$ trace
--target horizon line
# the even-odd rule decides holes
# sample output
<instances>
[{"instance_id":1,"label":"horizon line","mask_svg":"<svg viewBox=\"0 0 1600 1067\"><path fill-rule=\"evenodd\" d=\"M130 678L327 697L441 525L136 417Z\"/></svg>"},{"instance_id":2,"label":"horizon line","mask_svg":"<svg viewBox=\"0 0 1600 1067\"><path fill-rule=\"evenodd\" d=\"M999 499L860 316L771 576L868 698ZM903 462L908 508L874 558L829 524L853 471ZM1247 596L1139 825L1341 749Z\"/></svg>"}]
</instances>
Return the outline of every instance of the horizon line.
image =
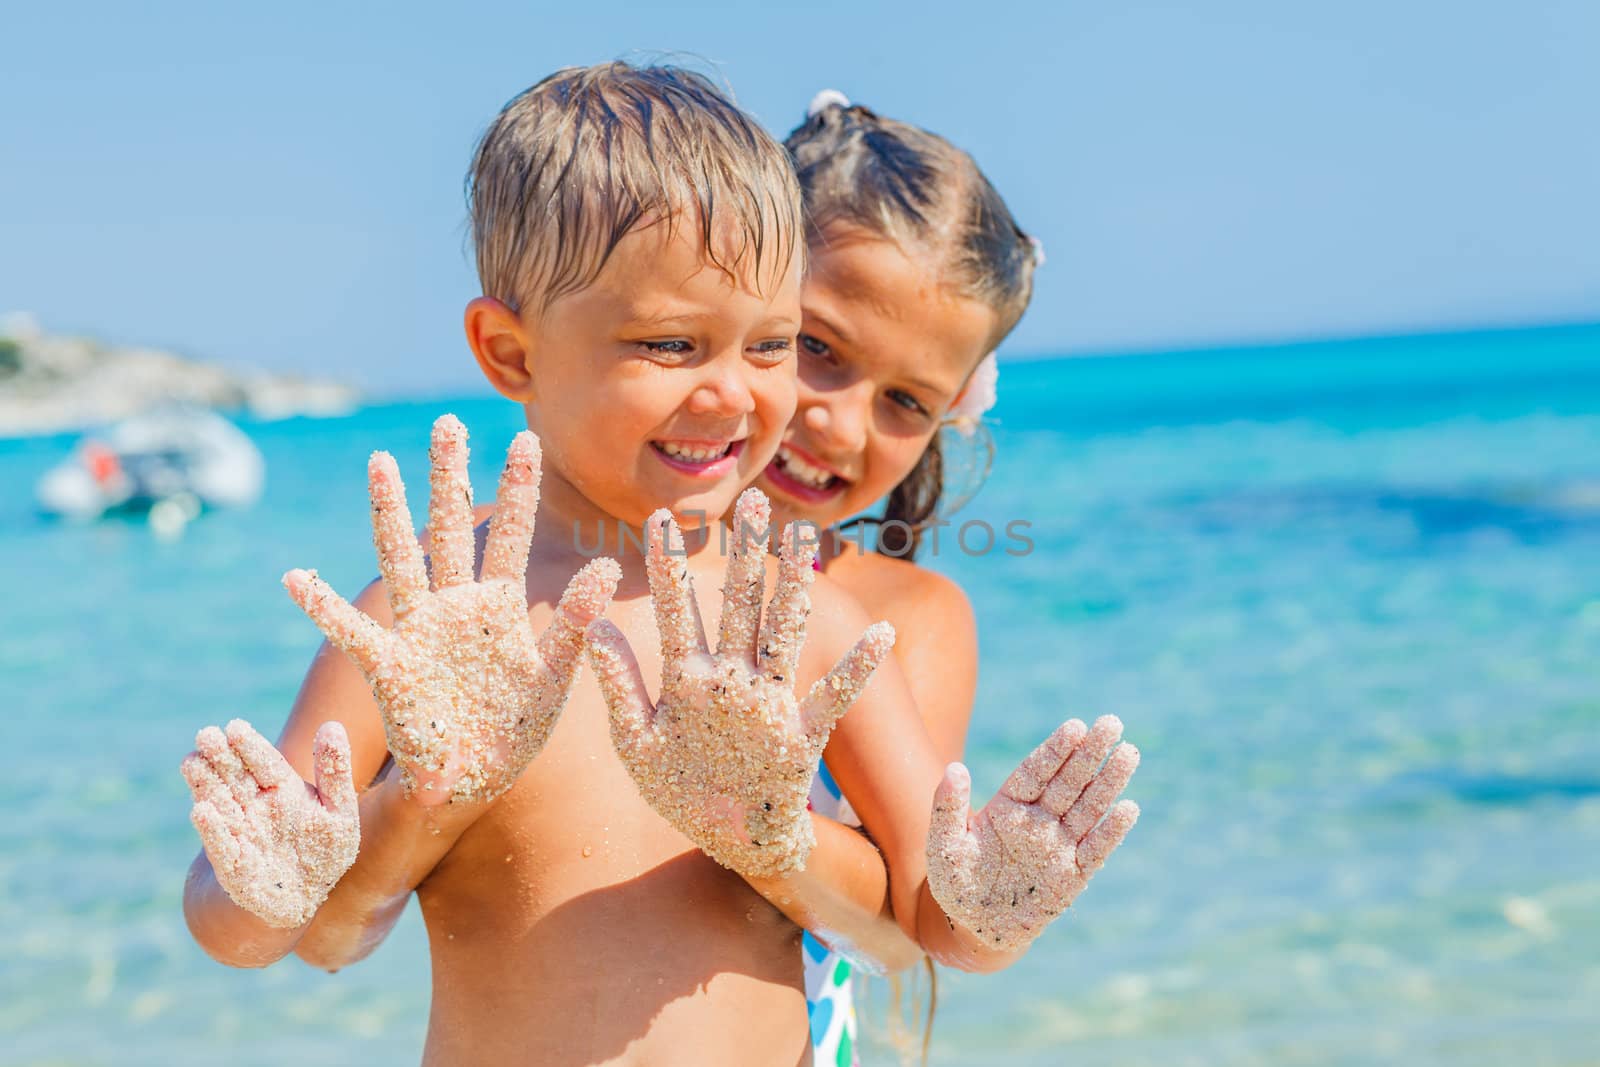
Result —
<instances>
[{"instance_id":1,"label":"horizon line","mask_svg":"<svg viewBox=\"0 0 1600 1067\"><path fill-rule=\"evenodd\" d=\"M1464 324L1431 327L1379 329L1373 331L1267 334L1206 341L1099 348L1033 349L1000 355L1000 362L1042 362L1059 359L1116 359L1158 356L1185 356L1286 348L1311 348L1352 343L1412 340L1423 338L1460 338L1501 334L1558 331L1600 327L1600 316L1567 319L1544 319L1519 322L1495 322L1472 325Z\"/></svg>"},{"instance_id":2,"label":"horizon line","mask_svg":"<svg viewBox=\"0 0 1600 1067\"><path fill-rule=\"evenodd\" d=\"M1021 364L1104 359L1134 359L1167 356L1198 356L1279 349L1311 349L1363 342L1393 342L1426 338L1464 338L1516 333L1551 332L1600 328L1600 317L1567 320L1547 320L1514 325L1503 323L1367 333L1334 333L1187 344L1101 349L1036 350L999 356L1001 364ZM467 398L494 393L487 383L480 382L481 390L469 386L456 393L451 386L422 386L390 392L368 390L357 384L363 398L399 401L457 396Z\"/></svg>"}]
</instances>

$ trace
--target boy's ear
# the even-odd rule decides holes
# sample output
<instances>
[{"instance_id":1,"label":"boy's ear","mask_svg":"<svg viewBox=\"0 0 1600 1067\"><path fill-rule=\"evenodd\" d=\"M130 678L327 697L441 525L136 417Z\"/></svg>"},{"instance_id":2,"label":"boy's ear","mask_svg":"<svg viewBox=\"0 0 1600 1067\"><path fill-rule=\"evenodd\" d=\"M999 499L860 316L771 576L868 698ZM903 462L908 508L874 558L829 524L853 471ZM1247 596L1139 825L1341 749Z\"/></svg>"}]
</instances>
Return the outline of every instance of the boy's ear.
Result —
<instances>
[{"instance_id":1,"label":"boy's ear","mask_svg":"<svg viewBox=\"0 0 1600 1067\"><path fill-rule=\"evenodd\" d=\"M533 354L531 337L515 311L497 299L481 296L469 302L464 313L464 326L468 342L481 369L493 387L509 399L526 404L535 400L531 369Z\"/></svg>"}]
</instances>

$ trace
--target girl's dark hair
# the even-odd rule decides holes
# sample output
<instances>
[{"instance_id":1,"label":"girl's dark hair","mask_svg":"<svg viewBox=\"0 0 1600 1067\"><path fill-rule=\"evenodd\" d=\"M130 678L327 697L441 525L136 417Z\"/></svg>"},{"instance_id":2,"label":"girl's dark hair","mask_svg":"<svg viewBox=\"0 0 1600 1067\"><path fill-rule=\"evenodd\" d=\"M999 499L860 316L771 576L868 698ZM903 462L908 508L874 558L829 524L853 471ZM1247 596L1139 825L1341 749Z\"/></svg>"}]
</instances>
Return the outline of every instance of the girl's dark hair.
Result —
<instances>
[{"instance_id":1,"label":"girl's dark hair","mask_svg":"<svg viewBox=\"0 0 1600 1067\"><path fill-rule=\"evenodd\" d=\"M996 314L996 328L985 351L994 349L1019 321L1031 297L1036 245L1016 223L1002 199L968 154L927 130L880 116L866 107L835 102L818 107L785 141L802 188L808 244L822 243L829 228L844 223L897 243L905 252L935 263L943 282L960 295L986 303ZM937 433L912 471L890 492L884 516L862 520L878 525L877 551L898 557L914 558L925 526L937 516L945 487L945 444ZM993 444L985 431L974 445L984 451L982 475L986 475Z\"/></svg>"}]
</instances>

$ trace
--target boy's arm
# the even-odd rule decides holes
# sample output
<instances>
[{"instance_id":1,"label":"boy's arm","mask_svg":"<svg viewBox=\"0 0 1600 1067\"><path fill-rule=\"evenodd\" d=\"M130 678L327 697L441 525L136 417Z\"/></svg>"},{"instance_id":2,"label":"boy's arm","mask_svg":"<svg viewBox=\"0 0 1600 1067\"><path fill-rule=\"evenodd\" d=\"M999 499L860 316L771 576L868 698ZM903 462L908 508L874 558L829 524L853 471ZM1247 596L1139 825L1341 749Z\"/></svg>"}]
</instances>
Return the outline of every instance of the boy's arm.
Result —
<instances>
[{"instance_id":1,"label":"boy's arm","mask_svg":"<svg viewBox=\"0 0 1600 1067\"><path fill-rule=\"evenodd\" d=\"M545 633L535 637L529 621L525 576L538 493L539 445L530 433L516 435L500 484L502 508L488 531L477 578L464 426L448 415L435 422L431 455L433 554L425 565L394 460L378 452L368 464L374 531L383 580L351 605L311 574L292 571L284 580L291 595L343 655L324 648L312 665L279 745L295 771L305 777L312 735L329 717L344 720L358 781L372 781L391 744L398 770L360 801L362 847L309 928L273 936L247 959L260 966L296 947L308 960L333 968L369 953L392 926L408 897L477 814L510 785L542 746L559 715L580 657L585 626L603 611L616 585L617 567L609 560L592 560L569 584ZM192 926L210 954L227 959L236 943L257 943L255 927L217 905L202 876L186 899Z\"/></svg>"},{"instance_id":2,"label":"boy's arm","mask_svg":"<svg viewBox=\"0 0 1600 1067\"><path fill-rule=\"evenodd\" d=\"M780 873L754 873L742 864L729 863L758 892L793 921L870 969L898 970L913 964L928 950L939 960L971 970L999 968L1020 954L988 952L981 940L963 937L946 922L923 932L917 916L937 914L924 904L928 806L943 766L914 711L904 677L892 654L881 659L860 697L834 729L834 738L853 721L871 716L871 724L857 724L843 747L835 740L828 745L829 767L853 801L862 796L867 810L856 809L873 839L829 819L807 812L815 840L799 869L790 864ZM861 643L851 648L847 641L869 627L856 601L826 580L812 587L799 680L825 679L822 690L836 689L846 706L868 671ZM608 648L617 639L602 627L591 631L591 649L603 690L636 692L635 705L644 704L642 679ZM737 544L728 587L739 587ZM762 522L746 516L735 529L761 528ZM873 753L872 766L862 769L856 756ZM853 780L861 773L871 778L866 786ZM782 582L771 610L784 599ZM729 759L740 746L729 737ZM659 609L663 590L652 582ZM851 768L841 774L835 758Z\"/></svg>"},{"instance_id":3,"label":"boy's arm","mask_svg":"<svg viewBox=\"0 0 1600 1067\"><path fill-rule=\"evenodd\" d=\"M733 553L727 562L716 651L710 649L687 567L676 559L682 542L669 515L660 511L649 520L646 564L662 647L662 694L653 702L625 636L607 621L590 626L588 652L610 710L613 742L648 803L711 856L738 873L786 915L878 968L903 968L922 954L893 921L882 857L865 837L808 811L807 796L827 734L894 643L888 627L871 627L799 701L796 697L812 581L811 546L787 536L780 551L777 588L762 611L767 563L767 503L757 490L747 490L735 506Z\"/></svg>"},{"instance_id":4,"label":"boy's arm","mask_svg":"<svg viewBox=\"0 0 1600 1067\"><path fill-rule=\"evenodd\" d=\"M365 679L349 658L325 642L313 660L277 746L292 768L304 778L310 778L315 734L329 721L341 722L349 738L354 781L373 783L359 797L360 847L355 860L308 923L288 929L274 927L235 904L219 884L205 851L193 863L185 893L185 911L192 934L210 956L232 966L263 967L292 952L321 969L336 970L366 957L382 942L403 912L407 900L482 810L484 805L457 803L427 807L406 793L402 775L387 755L380 712ZM387 628L393 624L384 584L374 581L354 602L357 608Z\"/></svg>"},{"instance_id":5,"label":"boy's arm","mask_svg":"<svg viewBox=\"0 0 1600 1067\"><path fill-rule=\"evenodd\" d=\"M445 805L438 818L406 794L403 777L387 750L381 712L364 675L351 659L330 643L324 642L307 674L278 745L297 771L310 754L312 734L329 718L342 722L350 736L358 781L372 783L360 794L360 847L356 859L308 925L302 927L288 949L313 966L334 971L368 956L383 940L400 917L412 892L420 885L474 815L477 807ZM382 581L373 581L352 604L387 630L394 624L389 595Z\"/></svg>"},{"instance_id":6,"label":"boy's arm","mask_svg":"<svg viewBox=\"0 0 1600 1067\"><path fill-rule=\"evenodd\" d=\"M542 748L566 701L582 651L584 628L605 610L620 574L613 560L593 559L568 583L543 634L535 636L529 619L526 574L538 498L540 455L536 437L523 431L512 442L500 483L500 507L479 549L472 516L465 427L448 414L434 424L430 451L431 519L426 566L393 459L380 452L369 466L375 540L389 603L381 618L396 620L387 629L302 571L285 576L292 597L357 666L333 668L328 684L370 707L395 757L391 772L362 799L362 846L356 861L323 905L295 951L310 963L332 970L370 954L397 920L406 901L476 818L511 785ZM308 680L312 704L320 696Z\"/></svg>"},{"instance_id":7,"label":"boy's arm","mask_svg":"<svg viewBox=\"0 0 1600 1067\"><path fill-rule=\"evenodd\" d=\"M426 808L407 795L401 775L391 763L380 780L361 797L362 844L358 857L293 945L293 952L310 965L332 972L364 958L377 948L399 920L410 897L483 810L484 805L460 802Z\"/></svg>"}]
</instances>

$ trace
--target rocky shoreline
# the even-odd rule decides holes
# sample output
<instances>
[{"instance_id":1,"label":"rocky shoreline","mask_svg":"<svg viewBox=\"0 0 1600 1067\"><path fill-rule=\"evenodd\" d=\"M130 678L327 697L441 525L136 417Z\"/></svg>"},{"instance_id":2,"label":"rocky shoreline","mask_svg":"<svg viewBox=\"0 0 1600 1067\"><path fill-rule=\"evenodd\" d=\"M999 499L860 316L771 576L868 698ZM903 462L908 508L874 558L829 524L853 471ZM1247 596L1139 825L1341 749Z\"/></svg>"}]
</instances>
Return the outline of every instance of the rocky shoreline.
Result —
<instances>
[{"instance_id":1,"label":"rocky shoreline","mask_svg":"<svg viewBox=\"0 0 1600 1067\"><path fill-rule=\"evenodd\" d=\"M358 404L359 395L353 387L337 382L286 375L239 372L151 348L108 345L92 339L46 334L26 313L0 317L0 438L51 434L88 428L168 405L198 406L265 419L346 414Z\"/></svg>"}]
</instances>

